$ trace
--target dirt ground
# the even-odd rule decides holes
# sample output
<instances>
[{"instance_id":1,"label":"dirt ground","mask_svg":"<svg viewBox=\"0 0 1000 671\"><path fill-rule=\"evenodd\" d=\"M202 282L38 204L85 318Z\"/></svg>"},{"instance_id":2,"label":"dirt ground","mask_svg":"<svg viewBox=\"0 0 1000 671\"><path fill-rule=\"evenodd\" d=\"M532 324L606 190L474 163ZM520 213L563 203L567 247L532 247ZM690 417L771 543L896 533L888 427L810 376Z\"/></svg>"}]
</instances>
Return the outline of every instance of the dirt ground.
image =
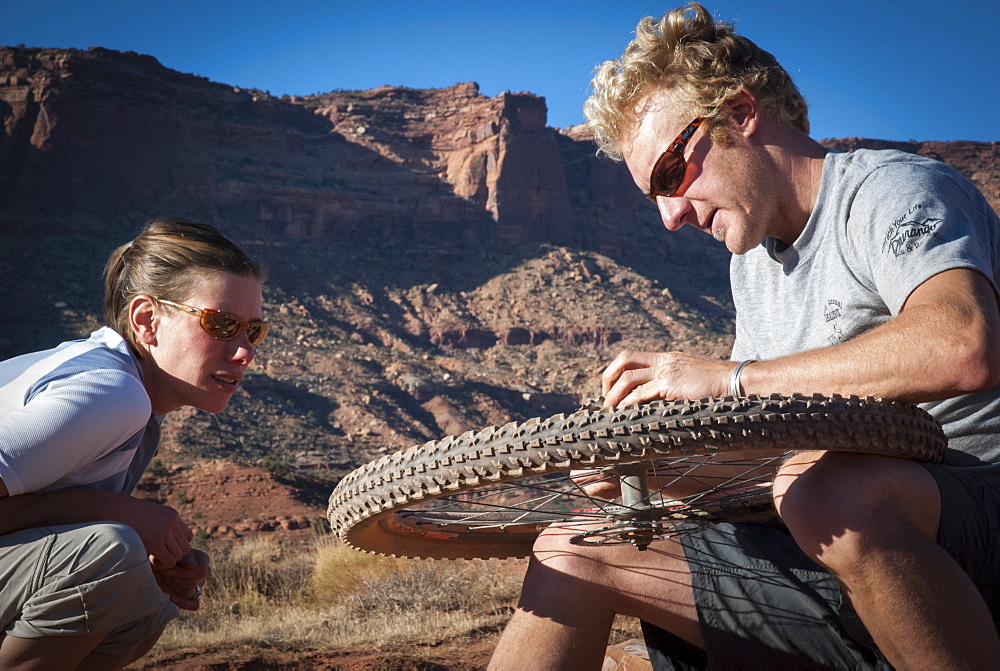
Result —
<instances>
[{"instance_id":1,"label":"dirt ground","mask_svg":"<svg viewBox=\"0 0 1000 671\"><path fill-rule=\"evenodd\" d=\"M308 534L313 526L325 518L325 508L310 502L315 496L283 482L267 470L226 460L198 460L182 465L163 460L163 468L148 472L137 488L136 495L176 508L195 535L218 539L234 539L247 536L275 533L283 536Z\"/></svg>"},{"instance_id":2,"label":"dirt ground","mask_svg":"<svg viewBox=\"0 0 1000 671\"><path fill-rule=\"evenodd\" d=\"M196 535L213 544L254 536L273 535L288 543L308 543L326 514L325 507L316 503L318 492L301 490L266 470L225 460L186 459L168 454L161 454L161 466L147 473L137 490L136 495L170 505L179 511ZM392 650L325 648L292 649L276 646L251 648L245 645L154 652L128 668L134 670L201 671L328 670L375 671L470 671L486 667L500 631L491 629L472 638L428 640L409 644ZM603 668L619 671L644 671L649 668L647 660L623 653L623 643L608 649L611 660Z\"/></svg>"},{"instance_id":3,"label":"dirt ground","mask_svg":"<svg viewBox=\"0 0 1000 671\"><path fill-rule=\"evenodd\" d=\"M319 520L325 519L325 508L308 502L317 498L314 492L307 493L283 482L269 471L225 460L182 460L163 453L161 467L147 473L136 492L138 496L160 502L177 509L196 535L216 543L250 536L275 535L287 542L307 542ZM216 670L325 669L423 671L451 669L460 671L485 668L493 648L496 632L485 632L482 639L455 641L441 640L421 642L394 651L354 649L284 649L277 647L262 649L233 648L185 649L150 655L127 668L133 669L196 670Z\"/></svg>"},{"instance_id":4,"label":"dirt ground","mask_svg":"<svg viewBox=\"0 0 1000 671\"><path fill-rule=\"evenodd\" d=\"M170 671L233 671L294 670L407 671L468 671L485 668L493 649L493 641L484 639L473 643L466 641L457 644L441 641L412 645L393 651L318 649L284 650L273 648L250 651L218 650L183 650L144 660L127 668L132 669L160 669Z\"/></svg>"}]
</instances>

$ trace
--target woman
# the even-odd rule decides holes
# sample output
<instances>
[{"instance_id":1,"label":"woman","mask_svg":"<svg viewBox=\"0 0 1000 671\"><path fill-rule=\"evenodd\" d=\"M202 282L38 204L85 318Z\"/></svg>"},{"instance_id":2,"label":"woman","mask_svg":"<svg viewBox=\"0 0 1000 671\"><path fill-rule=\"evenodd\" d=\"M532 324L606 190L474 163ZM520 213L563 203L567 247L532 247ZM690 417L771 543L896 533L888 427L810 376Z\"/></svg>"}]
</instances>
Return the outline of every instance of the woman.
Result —
<instances>
[{"instance_id":1,"label":"woman","mask_svg":"<svg viewBox=\"0 0 1000 671\"><path fill-rule=\"evenodd\" d=\"M133 241L113 251L105 269L105 316L108 324L86 340L66 342L56 348L0 362L0 668L119 668L146 654L179 607L194 611L209 569L208 556L190 547L192 533L173 509L129 496L156 451L164 415L187 405L214 413L223 410L239 385L270 325L261 319L261 268L214 228L170 217L152 220Z\"/></svg>"}]
</instances>

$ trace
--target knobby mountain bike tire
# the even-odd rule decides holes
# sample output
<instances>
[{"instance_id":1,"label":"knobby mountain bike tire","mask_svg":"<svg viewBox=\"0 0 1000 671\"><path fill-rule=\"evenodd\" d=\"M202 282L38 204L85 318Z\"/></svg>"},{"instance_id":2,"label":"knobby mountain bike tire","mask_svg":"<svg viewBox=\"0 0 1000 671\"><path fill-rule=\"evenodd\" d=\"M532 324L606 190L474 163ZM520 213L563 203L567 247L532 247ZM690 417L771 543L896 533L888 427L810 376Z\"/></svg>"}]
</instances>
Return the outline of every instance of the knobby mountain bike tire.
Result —
<instances>
[{"instance_id":1,"label":"knobby mountain bike tire","mask_svg":"<svg viewBox=\"0 0 1000 671\"><path fill-rule=\"evenodd\" d=\"M537 535L550 524L582 530L574 542L589 544L626 541L638 533L659 537L670 535L687 523L730 520L760 509L762 499L770 507L770 479L776 463L792 450L825 450L866 453L932 462L943 460L947 440L936 420L919 408L871 398L775 395L650 402L613 409L593 403L571 414L514 423L432 441L385 456L346 475L331 494L327 517L340 540L358 549L380 554L418 558L475 558L528 556ZM591 496L578 485L580 469L642 471L644 484L662 476L666 480L698 478L713 460L723 460L727 468L745 458L750 472L765 473L758 477L725 477L699 494L678 500L656 491L639 504L608 501Z\"/></svg>"}]
</instances>

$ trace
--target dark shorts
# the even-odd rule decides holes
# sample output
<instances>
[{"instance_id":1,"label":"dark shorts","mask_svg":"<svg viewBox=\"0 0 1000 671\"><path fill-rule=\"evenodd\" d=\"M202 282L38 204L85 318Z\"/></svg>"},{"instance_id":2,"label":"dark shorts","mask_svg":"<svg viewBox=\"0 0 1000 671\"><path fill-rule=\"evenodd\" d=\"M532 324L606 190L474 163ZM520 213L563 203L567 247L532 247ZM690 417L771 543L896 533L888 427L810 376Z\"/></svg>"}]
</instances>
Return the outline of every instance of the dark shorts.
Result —
<instances>
[{"instance_id":1,"label":"dark shorts","mask_svg":"<svg viewBox=\"0 0 1000 671\"><path fill-rule=\"evenodd\" d=\"M641 624L653 667L658 670L727 669L891 669L844 597L836 580L802 552L785 529L778 526L718 524L685 536L681 540L690 570L702 633L708 653L647 622ZM1000 621L1000 552L1000 483L982 478L969 469L925 465L938 483L942 499L942 515L938 542L967 571L983 595L996 621Z\"/></svg>"}]
</instances>

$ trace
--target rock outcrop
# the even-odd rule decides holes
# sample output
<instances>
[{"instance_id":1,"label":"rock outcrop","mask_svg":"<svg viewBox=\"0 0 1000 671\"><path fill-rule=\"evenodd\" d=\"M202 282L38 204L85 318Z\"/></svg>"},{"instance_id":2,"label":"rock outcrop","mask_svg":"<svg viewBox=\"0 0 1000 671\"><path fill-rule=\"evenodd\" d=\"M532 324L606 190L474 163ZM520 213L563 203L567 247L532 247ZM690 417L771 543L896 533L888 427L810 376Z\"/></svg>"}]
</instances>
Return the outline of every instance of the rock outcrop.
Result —
<instances>
[{"instance_id":1,"label":"rock outcrop","mask_svg":"<svg viewBox=\"0 0 1000 671\"><path fill-rule=\"evenodd\" d=\"M492 99L481 95L473 82L433 91L393 87L279 99L260 91L244 90L166 69L152 57L97 48L86 51L0 47L0 183L5 197L0 209L6 227L18 226L29 236L55 226L72 227L132 213L173 212L216 221L239 222L243 238L425 241L434 243L488 241L511 245L532 241L568 242L573 236L573 212L565 162L567 151L578 159L594 152L588 140L574 140L546 126L545 100L532 94L506 92ZM580 175L568 176L580 186ZM571 145L587 145L581 153Z\"/></svg>"},{"instance_id":2,"label":"rock outcrop","mask_svg":"<svg viewBox=\"0 0 1000 671\"><path fill-rule=\"evenodd\" d=\"M330 120L334 130L355 143L368 148L406 170L429 175L450 186L454 195L489 215L496 227L497 238L503 243L516 244L531 240L557 240L566 236L569 214L569 199L556 132L546 126L547 112L544 99L531 94L506 92L492 99L480 95L476 83L466 83L443 89L425 91L386 86L368 91L333 93L292 100L315 109L316 113Z\"/></svg>"},{"instance_id":3,"label":"rock outcrop","mask_svg":"<svg viewBox=\"0 0 1000 671\"><path fill-rule=\"evenodd\" d=\"M0 212L5 228L26 235L93 229L115 219L169 212L237 227L243 239L290 240L335 240L342 244L426 242L436 245L477 242L511 245L541 241L581 246L615 256L646 245L644 230L657 227L656 211L642 201L623 166L594 156L593 142L581 127L561 131L547 127L545 100L530 93L504 93L492 98L481 95L475 82L428 90L389 87L278 99L262 91L241 89L165 68L153 57L92 47L89 51L0 47ZM892 146L946 160L970 176L996 207L1000 204L1000 146L996 143L900 143L852 138L825 142L839 148ZM657 251L697 253L702 246L673 235Z\"/></svg>"},{"instance_id":4,"label":"rock outcrop","mask_svg":"<svg viewBox=\"0 0 1000 671\"><path fill-rule=\"evenodd\" d=\"M693 285L701 292L725 291L727 254L717 243L691 230L665 237L655 209L642 199L623 165L596 157L592 140L579 128L560 131L546 126L545 100L532 94L506 92L493 98L481 95L473 82L430 91L391 87L280 99L261 91L241 89L165 68L152 57L103 49L71 50L0 47L0 249L0 272L13 281L0 284L0 311L14 311L25 293L49 297L37 310L40 322L66 324L67 336L86 327L87 310L98 306L100 260L150 216L173 214L214 224L272 266L271 284L295 293L354 279L374 256L399 270L393 279L454 290L464 274L470 287L487 279L484 260L524 245L557 244L608 256L636 268L681 295ZM412 331L463 347L480 347L492 338L514 343L552 339L613 342L616 335L568 325L560 334L515 323L493 325L482 335L460 325L430 328L415 322ZM0 336L0 356L7 356L35 330L19 322ZM573 273L586 283L599 282L585 268ZM379 336L379 341L409 348L405 340Z\"/></svg>"}]
</instances>

